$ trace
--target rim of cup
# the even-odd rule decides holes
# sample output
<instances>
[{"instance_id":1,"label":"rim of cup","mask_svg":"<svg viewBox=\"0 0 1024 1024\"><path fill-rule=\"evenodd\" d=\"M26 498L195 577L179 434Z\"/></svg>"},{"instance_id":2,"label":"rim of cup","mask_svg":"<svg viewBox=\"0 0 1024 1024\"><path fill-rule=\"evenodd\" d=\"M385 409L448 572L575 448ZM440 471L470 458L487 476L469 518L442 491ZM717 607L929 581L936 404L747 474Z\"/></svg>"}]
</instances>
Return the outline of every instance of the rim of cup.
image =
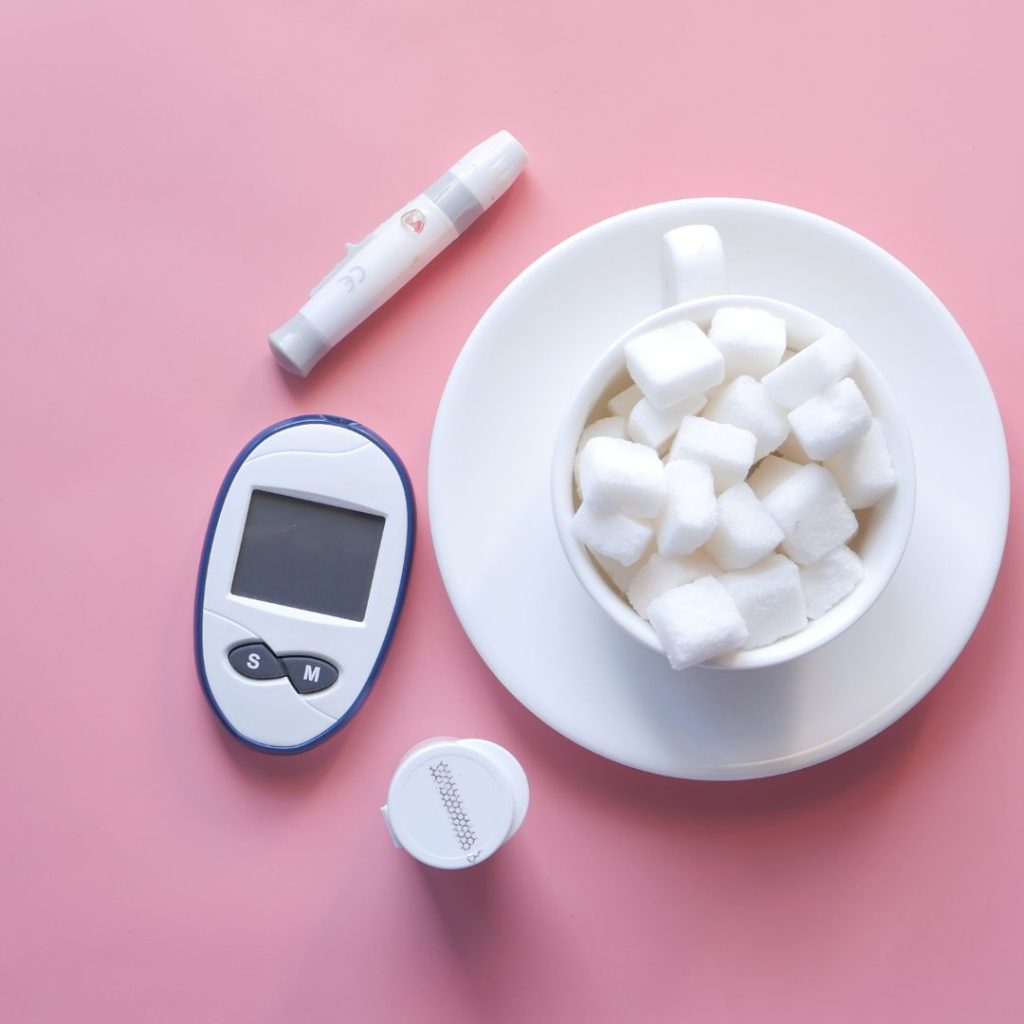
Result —
<instances>
[{"instance_id":1,"label":"rim of cup","mask_svg":"<svg viewBox=\"0 0 1024 1024\"><path fill-rule=\"evenodd\" d=\"M677 320L694 320L706 331L716 310L732 306L763 309L787 320L787 347L801 349L823 335L832 325L810 311L782 301L760 296L727 294L691 300L654 313L625 332L604 352L581 382L558 431L551 465L551 493L556 529L567 560L584 589L620 628L650 649L665 653L652 627L642 619L607 577L572 531L571 522L578 503L572 474L579 438L586 425L607 414L604 403L630 383L625 365L624 347L631 338ZM859 363L852 374L884 430L897 475L897 486L873 508L856 513L860 526L850 545L864 563L864 578L846 598L798 632L763 647L731 652L702 664L705 668L750 669L782 664L820 647L844 633L871 608L894 575L909 541L916 498L916 474L911 440L904 417L883 375L858 345Z\"/></svg>"}]
</instances>

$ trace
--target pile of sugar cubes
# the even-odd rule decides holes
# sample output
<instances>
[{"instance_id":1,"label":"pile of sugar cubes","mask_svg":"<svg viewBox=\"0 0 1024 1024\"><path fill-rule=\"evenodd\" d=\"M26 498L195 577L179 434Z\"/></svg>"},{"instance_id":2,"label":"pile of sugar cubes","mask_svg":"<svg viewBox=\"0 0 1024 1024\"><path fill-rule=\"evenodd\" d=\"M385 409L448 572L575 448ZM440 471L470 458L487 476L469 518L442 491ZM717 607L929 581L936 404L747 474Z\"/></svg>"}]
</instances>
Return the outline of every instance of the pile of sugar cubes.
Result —
<instances>
[{"instance_id":1,"label":"pile of sugar cubes","mask_svg":"<svg viewBox=\"0 0 1024 1024\"><path fill-rule=\"evenodd\" d=\"M756 308L720 308L706 333L694 321L675 321L629 340L624 353L632 385L608 401L608 416L590 423L581 435L575 471L581 501L573 521L574 532L636 612L652 626L674 669L681 669L735 650L761 647L799 631L850 594L864 576L859 556L846 545L858 531L857 511L871 508L896 485L896 475L883 430L852 376L859 352L844 331L833 329L797 352L788 350L785 320Z\"/></svg>"}]
</instances>

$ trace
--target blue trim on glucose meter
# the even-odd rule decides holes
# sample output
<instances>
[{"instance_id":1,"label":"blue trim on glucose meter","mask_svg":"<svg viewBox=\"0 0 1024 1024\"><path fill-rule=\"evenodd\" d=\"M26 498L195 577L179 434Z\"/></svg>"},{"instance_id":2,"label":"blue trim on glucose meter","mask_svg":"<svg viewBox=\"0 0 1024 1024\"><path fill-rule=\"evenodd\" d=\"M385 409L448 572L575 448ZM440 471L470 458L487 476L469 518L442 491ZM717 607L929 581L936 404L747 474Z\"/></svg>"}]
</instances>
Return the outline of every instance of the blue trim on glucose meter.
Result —
<instances>
[{"instance_id":1,"label":"blue trim on glucose meter","mask_svg":"<svg viewBox=\"0 0 1024 1024\"><path fill-rule=\"evenodd\" d=\"M254 749L273 754L296 754L315 747L334 734L352 718L365 702L388 653L405 599L415 543L416 512L413 490L404 464L391 446L373 431L358 422L324 414L306 414L283 420L264 429L245 445L227 471L216 498L202 548L194 607L194 653L197 670L206 698L224 727L239 740ZM239 733L225 716L212 694L206 674L202 650L203 603L210 551L224 501L236 474L251 452L267 438L280 431L301 424L328 424L346 428L364 436L384 453L395 467L404 491L408 514L408 524L403 566L393 614L376 660L362 689L346 712L335 723L307 742L289 747L270 746L251 739Z\"/></svg>"}]
</instances>

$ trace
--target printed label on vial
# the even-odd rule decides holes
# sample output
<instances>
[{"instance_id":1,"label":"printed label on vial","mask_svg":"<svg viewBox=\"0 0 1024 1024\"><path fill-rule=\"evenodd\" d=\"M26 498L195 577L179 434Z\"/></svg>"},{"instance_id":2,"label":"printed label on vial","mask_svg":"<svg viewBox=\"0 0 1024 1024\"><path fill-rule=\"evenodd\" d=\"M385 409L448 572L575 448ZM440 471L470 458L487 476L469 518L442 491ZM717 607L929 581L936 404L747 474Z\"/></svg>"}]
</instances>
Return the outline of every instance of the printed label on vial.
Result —
<instances>
[{"instance_id":1,"label":"printed label on vial","mask_svg":"<svg viewBox=\"0 0 1024 1024\"><path fill-rule=\"evenodd\" d=\"M441 759L428 766L440 799L458 845L466 855L467 862L473 865L479 858L482 851L475 849L478 839L465 808L449 764L446 760Z\"/></svg>"}]
</instances>

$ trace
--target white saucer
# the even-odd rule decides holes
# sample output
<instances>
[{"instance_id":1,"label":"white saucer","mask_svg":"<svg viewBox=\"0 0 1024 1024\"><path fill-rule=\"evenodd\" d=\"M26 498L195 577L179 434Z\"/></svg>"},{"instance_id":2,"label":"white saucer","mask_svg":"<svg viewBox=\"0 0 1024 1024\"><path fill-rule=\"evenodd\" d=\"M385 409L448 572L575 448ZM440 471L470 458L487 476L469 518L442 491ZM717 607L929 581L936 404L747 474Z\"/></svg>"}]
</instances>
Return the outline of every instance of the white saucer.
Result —
<instances>
[{"instance_id":1,"label":"white saucer","mask_svg":"<svg viewBox=\"0 0 1024 1024\"><path fill-rule=\"evenodd\" d=\"M434 546L450 599L471 641L496 676L518 700L566 737L604 756L647 771L690 779L737 779L781 774L833 757L876 735L919 701L943 675L968 640L988 600L1002 556L1008 522L1009 488L1006 443L993 394L976 356L951 315L917 277L879 247L831 221L791 208L749 200L693 199L642 208L595 225L562 243L534 263L506 289L476 326L453 370L439 407L430 452L429 505ZM907 552L889 587L865 617L836 641L792 663L749 673L695 668L680 674L619 630L587 596L569 569L556 537L548 486L553 441L568 401L597 356L625 329L660 308L659 241L665 230L687 223L713 223L722 233L733 292L767 295L800 305L847 329L883 371L904 407L917 458L917 515Z\"/></svg>"}]
</instances>

